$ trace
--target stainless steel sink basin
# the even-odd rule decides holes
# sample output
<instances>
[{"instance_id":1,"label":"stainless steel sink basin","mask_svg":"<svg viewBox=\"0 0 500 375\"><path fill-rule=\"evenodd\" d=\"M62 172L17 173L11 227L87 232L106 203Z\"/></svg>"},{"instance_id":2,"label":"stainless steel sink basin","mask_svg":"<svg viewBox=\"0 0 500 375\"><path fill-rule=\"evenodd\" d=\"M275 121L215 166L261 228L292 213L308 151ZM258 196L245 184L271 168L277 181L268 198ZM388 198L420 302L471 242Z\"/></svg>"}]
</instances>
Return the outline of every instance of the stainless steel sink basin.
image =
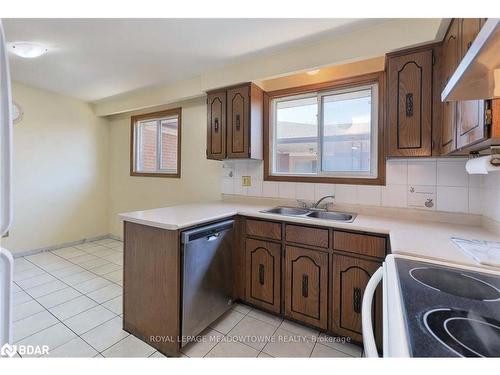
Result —
<instances>
[{"instance_id":1,"label":"stainless steel sink basin","mask_svg":"<svg viewBox=\"0 0 500 375\"><path fill-rule=\"evenodd\" d=\"M335 211L325 211L308 209L304 208L290 207L276 207L271 209L262 211L260 212L267 213L276 214L286 216L293 216L307 218L315 218L319 219L339 221L346 222L353 222L357 214Z\"/></svg>"},{"instance_id":2,"label":"stainless steel sink basin","mask_svg":"<svg viewBox=\"0 0 500 375\"><path fill-rule=\"evenodd\" d=\"M276 214L288 216L302 216L306 215L311 212L310 210L302 208L288 207L276 207L269 210L264 211L262 212Z\"/></svg>"},{"instance_id":3,"label":"stainless steel sink basin","mask_svg":"<svg viewBox=\"0 0 500 375\"><path fill-rule=\"evenodd\" d=\"M313 218L341 221L346 222L353 222L357 214L332 211L313 211L309 213L308 212L307 216Z\"/></svg>"}]
</instances>

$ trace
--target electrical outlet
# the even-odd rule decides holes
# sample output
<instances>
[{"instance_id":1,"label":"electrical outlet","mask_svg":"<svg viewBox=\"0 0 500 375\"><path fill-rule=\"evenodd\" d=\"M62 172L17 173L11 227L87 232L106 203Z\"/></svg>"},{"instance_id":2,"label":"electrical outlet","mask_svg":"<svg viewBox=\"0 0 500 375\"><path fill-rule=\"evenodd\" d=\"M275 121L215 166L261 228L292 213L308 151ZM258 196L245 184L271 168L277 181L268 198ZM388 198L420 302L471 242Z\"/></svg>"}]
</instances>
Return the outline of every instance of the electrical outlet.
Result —
<instances>
[{"instance_id":1,"label":"electrical outlet","mask_svg":"<svg viewBox=\"0 0 500 375\"><path fill-rule=\"evenodd\" d=\"M251 186L251 176L242 176L242 186L247 187Z\"/></svg>"}]
</instances>

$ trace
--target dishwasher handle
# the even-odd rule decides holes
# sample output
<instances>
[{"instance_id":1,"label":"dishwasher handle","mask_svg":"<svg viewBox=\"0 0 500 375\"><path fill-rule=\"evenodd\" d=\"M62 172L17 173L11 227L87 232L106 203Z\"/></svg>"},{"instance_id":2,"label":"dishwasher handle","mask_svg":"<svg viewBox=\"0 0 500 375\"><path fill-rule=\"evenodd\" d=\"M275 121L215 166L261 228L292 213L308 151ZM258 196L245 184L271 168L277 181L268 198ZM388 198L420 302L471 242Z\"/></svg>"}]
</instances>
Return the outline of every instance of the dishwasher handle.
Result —
<instances>
[{"instance_id":1,"label":"dishwasher handle","mask_svg":"<svg viewBox=\"0 0 500 375\"><path fill-rule=\"evenodd\" d=\"M362 332L364 349L366 357L378 357L378 353L373 329L372 316L372 308L373 298L377 287L383 277L383 267L379 267L375 273L373 274L368 283L365 290L362 303Z\"/></svg>"},{"instance_id":2,"label":"dishwasher handle","mask_svg":"<svg viewBox=\"0 0 500 375\"><path fill-rule=\"evenodd\" d=\"M233 229L234 224L234 220L228 220L208 225L196 228L182 232L181 236L181 240L182 244L187 244L191 242L199 239L204 238L208 241L213 241L219 238L222 232Z\"/></svg>"},{"instance_id":3,"label":"dishwasher handle","mask_svg":"<svg viewBox=\"0 0 500 375\"><path fill-rule=\"evenodd\" d=\"M211 241L215 240L220 237L221 232L217 232L215 233L210 235L206 237L207 241Z\"/></svg>"}]
</instances>

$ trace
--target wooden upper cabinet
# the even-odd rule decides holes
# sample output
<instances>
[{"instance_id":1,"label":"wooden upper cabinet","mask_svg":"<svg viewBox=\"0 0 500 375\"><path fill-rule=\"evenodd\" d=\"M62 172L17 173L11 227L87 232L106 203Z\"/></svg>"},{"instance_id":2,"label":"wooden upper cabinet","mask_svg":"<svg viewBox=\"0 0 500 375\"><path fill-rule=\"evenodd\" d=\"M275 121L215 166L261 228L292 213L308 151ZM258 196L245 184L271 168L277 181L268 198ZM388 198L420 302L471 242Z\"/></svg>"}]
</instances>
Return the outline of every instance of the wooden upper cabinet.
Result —
<instances>
[{"instance_id":1,"label":"wooden upper cabinet","mask_svg":"<svg viewBox=\"0 0 500 375\"><path fill-rule=\"evenodd\" d=\"M253 83L249 83L219 90L207 93L208 99L207 104L208 120L207 158L221 160L228 158L241 158L262 159L263 155L263 91ZM217 124L214 120L220 117L223 121L218 125L222 131L215 132Z\"/></svg>"},{"instance_id":2,"label":"wooden upper cabinet","mask_svg":"<svg viewBox=\"0 0 500 375\"><path fill-rule=\"evenodd\" d=\"M221 91L219 92L209 93L207 97L207 159L222 160L226 157L226 91Z\"/></svg>"},{"instance_id":3,"label":"wooden upper cabinet","mask_svg":"<svg viewBox=\"0 0 500 375\"><path fill-rule=\"evenodd\" d=\"M451 24L449 29L444 39L441 53L442 55L442 88L446 85L458 65L460 58L459 29L459 24L458 20L454 19ZM440 150L441 154L448 154L456 149L456 141L457 107L456 102L444 102L442 105L442 117L441 140Z\"/></svg>"},{"instance_id":4,"label":"wooden upper cabinet","mask_svg":"<svg viewBox=\"0 0 500 375\"><path fill-rule=\"evenodd\" d=\"M462 18L458 20L460 28L460 59L462 59L465 55L471 46L473 42L480 30L484 22L482 18Z\"/></svg>"},{"instance_id":5,"label":"wooden upper cabinet","mask_svg":"<svg viewBox=\"0 0 500 375\"><path fill-rule=\"evenodd\" d=\"M250 117L249 113L250 93L250 86L244 86L227 90L227 158L247 158L249 155L249 123Z\"/></svg>"},{"instance_id":6,"label":"wooden upper cabinet","mask_svg":"<svg viewBox=\"0 0 500 375\"><path fill-rule=\"evenodd\" d=\"M328 321L328 253L314 250L287 246L285 256L285 316L298 320L322 329L327 329Z\"/></svg>"},{"instance_id":7,"label":"wooden upper cabinet","mask_svg":"<svg viewBox=\"0 0 500 375\"><path fill-rule=\"evenodd\" d=\"M281 290L281 244L270 242L251 239L246 239L245 247L246 259L246 293L245 300L252 304L276 313L281 313L281 300L280 296Z\"/></svg>"},{"instance_id":8,"label":"wooden upper cabinet","mask_svg":"<svg viewBox=\"0 0 500 375\"><path fill-rule=\"evenodd\" d=\"M484 100L470 100L468 101L461 101L457 103L457 148L461 148L482 140L487 137L484 120ZM480 30L484 19L476 18L465 18L463 19L458 19L459 26L460 54L460 60L464 57Z\"/></svg>"},{"instance_id":9,"label":"wooden upper cabinet","mask_svg":"<svg viewBox=\"0 0 500 375\"><path fill-rule=\"evenodd\" d=\"M373 273L382 265L378 262L340 255L334 255L333 262L333 312L331 325L332 331L340 336L348 336L359 342L362 342L362 319L361 312L363 295L367 284ZM376 291L373 306L373 318L376 340L378 345L381 346L382 323L382 299L380 285Z\"/></svg>"},{"instance_id":10,"label":"wooden upper cabinet","mask_svg":"<svg viewBox=\"0 0 500 375\"><path fill-rule=\"evenodd\" d=\"M433 89L432 79L433 71L433 50L429 48L424 50L392 55L388 55L388 156L397 157L409 157L432 156L432 111Z\"/></svg>"}]
</instances>

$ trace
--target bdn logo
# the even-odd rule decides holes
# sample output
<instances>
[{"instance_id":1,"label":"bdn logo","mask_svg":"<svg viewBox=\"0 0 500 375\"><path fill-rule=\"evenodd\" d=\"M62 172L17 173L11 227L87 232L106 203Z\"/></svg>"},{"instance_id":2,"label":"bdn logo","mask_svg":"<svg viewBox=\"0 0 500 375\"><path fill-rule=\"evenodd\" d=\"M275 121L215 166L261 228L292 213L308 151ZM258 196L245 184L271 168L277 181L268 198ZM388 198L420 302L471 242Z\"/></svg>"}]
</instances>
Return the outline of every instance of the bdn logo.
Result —
<instances>
[{"instance_id":1,"label":"bdn logo","mask_svg":"<svg viewBox=\"0 0 500 375\"><path fill-rule=\"evenodd\" d=\"M36 356L44 355L49 353L49 345L12 345L5 343L0 350L0 356L5 357L14 357L17 351L21 356L25 355Z\"/></svg>"}]
</instances>

